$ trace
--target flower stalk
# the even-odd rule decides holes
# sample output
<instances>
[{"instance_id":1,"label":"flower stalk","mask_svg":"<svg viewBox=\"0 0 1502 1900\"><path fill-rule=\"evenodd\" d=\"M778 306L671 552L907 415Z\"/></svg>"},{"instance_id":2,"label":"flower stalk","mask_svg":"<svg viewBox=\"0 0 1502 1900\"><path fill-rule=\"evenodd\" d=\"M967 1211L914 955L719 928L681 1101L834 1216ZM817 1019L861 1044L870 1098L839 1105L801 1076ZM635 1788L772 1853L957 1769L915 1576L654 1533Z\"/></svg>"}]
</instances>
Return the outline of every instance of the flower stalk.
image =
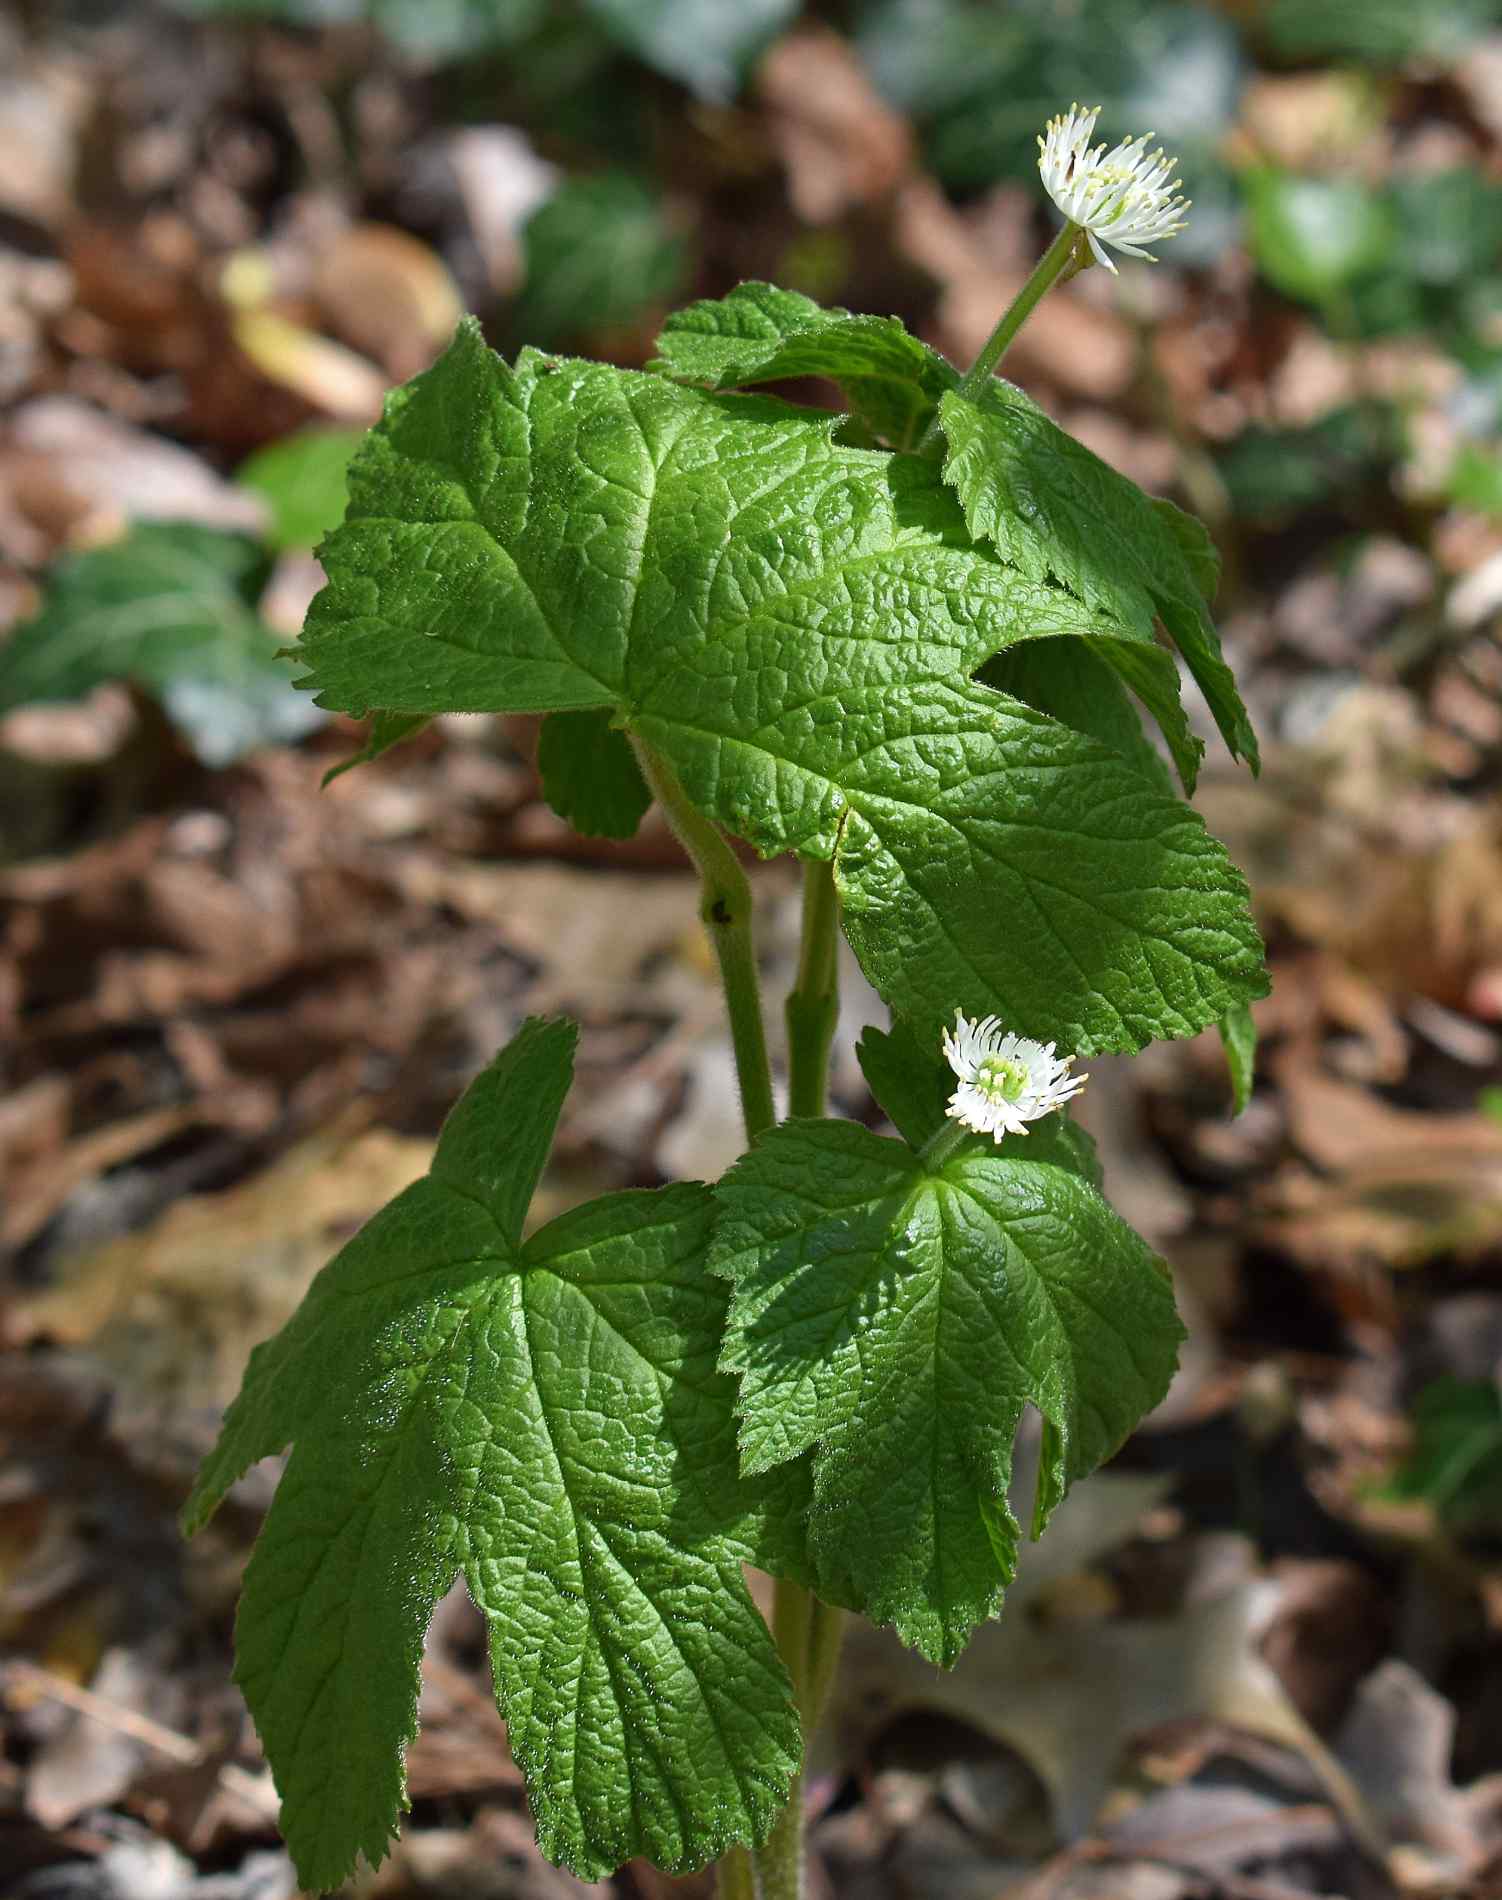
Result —
<instances>
[{"instance_id":1,"label":"flower stalk","mask_svg":"<svg viewBox=\"0 0 1502 1900\"><path fill-rule=\"evenodd\" d=\"M1146 146L1151 133L1122 141L1109 152L1103 143L1092 150L1089 143L1101 108L1084 109L1077 104L1051 121L1038 141L1040 177L1066 222L996 326L955 393L972 401L985 389L1019 330L1050 288L1097 262L1114 274L1118 271L1105 246L1152 262L1157 260L1144 246L1167 240L1181 230L1190 201L1177 195L1180 180L1173 176L1176 160ZM942 426L936 411L918 444L919 454L937 442Z\"/></svg>"},{"instance_id":2,"label":"flower stalk","mask_svg":"<svg viewBox=\"0 0 1502 1900\"><path fill-rule=\"evenodd\" d=\"M748 1142L774 1124L776 1117L755 953L751 888L739 860L720 831L691 804L669 762L634 735L629 736L644 778L700 875L700 915L716 953L729 1017L737 1081Z\"/></svg>"}]
</instances>

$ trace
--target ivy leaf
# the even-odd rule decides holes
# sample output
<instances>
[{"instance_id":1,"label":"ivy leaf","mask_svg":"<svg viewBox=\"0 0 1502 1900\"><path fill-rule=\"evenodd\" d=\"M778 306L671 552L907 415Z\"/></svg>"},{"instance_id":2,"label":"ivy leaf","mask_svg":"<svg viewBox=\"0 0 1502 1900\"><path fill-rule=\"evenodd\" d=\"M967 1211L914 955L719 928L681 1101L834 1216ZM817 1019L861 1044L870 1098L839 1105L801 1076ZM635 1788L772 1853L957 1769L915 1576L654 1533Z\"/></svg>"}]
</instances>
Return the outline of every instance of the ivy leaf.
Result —
<instances>
[{"instance_id":1,"label":"ivy leaf","mask_svg":"<svg viewBox=\"0 0 1502 1900\"><path fill-rule=\"evenodd\" d=\"M221 767L262 744L298 738L322 723L322 714L294 691L292 678L277 656L277 639L254 611L271 566L263 548L255 540L189 523L141 523L119 541L62 557L50 570L40 610L0 648L0 712L34 702L77 700L107 681L128 681L154 694L204 764Z\"/></svg>"},{"instance_id":2,"label":"ivy leaf","mask_svg":"<svg viewBox=\"0 0 1502 1900\"><path fill-rule=\"evenodd\" d=\"M532 1020L472 1085L445 1124L429 1175L394 1200L325 1268L287 1328L253 1353L245 1382L185 1509L185 1528L197 1529L243 1470L292 1443L292 1455L249 1567L237 1626L237 1672L283 1798L282 1826L304 1888L330 1889L351 1874L357 1854L380 1861L405 1801L401 1753L414 1734L423 1637L434 1605L460 1569L488 1623L497 1692L544 1850L590 1880L641 1854L674 1871L703 1865L731 1843L764 1838L797 1770L801 1738L788 1680L740 1573L755 1548L756 1494L735 1481L732 1383L714 1372L726 1293L704 1270L713 1203L698 1184L609 1196L563 1215L523 1243L520 1231L572 1074L573 1026Z\"/></svg>"},{"instance_id":3,"label":"ivy leaf","mask_svg":"<svg viewBox=\"0 0 1502 1900\"><path fill-rule=\"evenodd\" d=\"M960 496L972 534L990 541L1032 579L1051 578L1151 641L1155 619L1160 617L1202 689L1231 754L1258 767L1257 743L1207 610L1218 566L1204 529L1163 500L1153 500L1051 421L1021 390L998 378L976 403L953 394L942 398L941 413L948 444L944 477Z\"/></svg>"},{"instance_id":4,"label":"ivy leaf","mask_svg":"<svg viewBox=\"0 0 1502 1900\"><path fill-rule=\"evenodd\" d=\"M1083 1054L1197 1031L1266 986L1242 879L1193 814L1105 748L968 677L987 657L1021 640L1119 633L1110 615L976 547L933 462L843 446L831 440L836 418L761 398L687 390L658 377L524 353L513 372L467 326L441 363L398 394L351 474L351 511L322 554L331 583L312 605L301 648L323 704L356 711L372 703L401 712L613 709L624 726L665 755L698 808L768 854L790 850L834 862L846 932L878 990L924 1034L936 1033L958 1004Z\"/></svg>"},{"instance_id":5,"label":"ivy leaf","mask_svg":"<svg viewBox=\"0 0 1502 1900\"><path fill-rule=\"evenodd\" d=\"M853 1123L801 1121L777 1127L721 1181L712 1267L735 1282L722 1365L739 1374L742 1468L759 1472L814 1448L814 1494L808 1534L818 1574L935 1661L952 1664L977 1623L996 1612L1015 1567L1019 1530L1006 1502L1015 1432L1025 1404L1043 1414L1044 1440L1031 1524L1036 1537L1072 1482L1104 1460L1169 1387L1181 1334L1166 1270L1081 1173L1026 1143L966 1147L937 1166Z\"/></svg>"},{"instance_id":6,"label":"ivy leaf","mask_svg":"<svg viewBox=\"0 0 1502 1900\"><path fill-rule=\"evenodd\" d=\"M914 449L944 392L958 385L958 374L943 358L908 332L899 320L824 308L804 295L760 282L745 282L722 299L699 301L669 316L658 341L653 367L714 389L728 389L805 376L820 376L839 384L854 414L877 436L898 450Z\"/></svg>"},{"instance_id":7,"label":"ivy leaf","mask_svg":"<svg viewBox=\"0 0 1502 1900\"><path fill-rule=\"evenodd\" d=\"M539 738L537 761L548 806L584 836L618 839L632 838L653 800L627 739L602 711L554 713L544 721Z\"/></svg>"}]
</instances>

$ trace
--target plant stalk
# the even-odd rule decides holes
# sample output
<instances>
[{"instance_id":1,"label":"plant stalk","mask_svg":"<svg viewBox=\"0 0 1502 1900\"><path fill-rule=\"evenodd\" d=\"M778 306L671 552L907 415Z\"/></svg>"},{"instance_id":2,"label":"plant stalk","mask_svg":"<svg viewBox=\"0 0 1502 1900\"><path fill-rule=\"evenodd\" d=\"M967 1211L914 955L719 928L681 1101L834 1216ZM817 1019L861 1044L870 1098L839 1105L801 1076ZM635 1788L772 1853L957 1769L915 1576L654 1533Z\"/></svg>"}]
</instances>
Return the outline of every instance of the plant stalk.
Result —
<instances>
[{"instance_id":1,"label":"plant stalk","mask_svg":"<svg viewBox=\"0 0 1502 1900\"><path fill-rule=\"evenodd\" d=\"M731 1847L716 1864L717 1883L716 1888L717 1900L759 1900L754 1866L750 1852L745 1847Z\"/></svg>"},{"instance_id":2,"label":"plant stalk","mask_svg":"<svg viewBox=\"0 0 1502 1900\"><path fill-rule=\"evenodd\" d=\"M748 1141L771 1128L776 1118L754 950L750 883L724 836L690 802L669 763L634 735L631 742L647 783L701 876L700 915L715 947L730 1021L737 1077ZM786 1005L792 1113L819 1116L825 1105L829 1053L838 1016L837 901L830 864L805 864L803 921L798 974ZM791 1677L806 1744L812 1739L831 1686L843 1632L843 1615L788 1578L775 1584L773 1635ZM800 1771L766 1844L752 1856L737 1847L722 1857L718 1870L720 1900L803 1900L803 1777Z\"/></svg>"},{"instance_id":3,"label":"plant stalk","mask_svg":"<svg viewBox=\"0 0 1502 1900\"><path fill-rule=\"evenodd\" d=\"M1042 298L1054 284L1080 267L1077 257L1077 244L1083 228L1071 222L1065 224L1003 315L955 392L959 397L974 400L989 383L1010 344ZM916 448L920 455L937 441L942 426L936 410Z\"/></svg>"},{"instance_id":4,"label":"plant stalk","mask_svg":"<svg viewBox=\"0 0 1502 1900\"><path fill-rule=\"evenodd\" d=\"M829 1055L839 1013L838 976L838 902L830 863L809 861L804 866L802 929L797 977L786 1001L791 1115L820 1117L825 1111ZM843 1634L844 1615L790 1578L776 1581L772 1624L774 1639L791 1676L807 1749L816 1733L833 1679ZM802 1900L804 1889L804 1826L803 1775L801 1771L768 1839L755 1856L762 1900Z\"/></svg>"},{"instance_id":5,"label":"plant stalk","mask_svg":"<svg viewBox=\"0 0 1502 1900\"><path fill-rule=\"evenodd\" d=\"M959 1122L950 1120L932 1135L920 1151L919 1158L928 1168L939 1168L970 1136L971 1131Z\"/></svg>"},{"instance_id":6,"label":"plant stalk","mask_svg":"<svg viewBox=\"0 0 1502 1900\"><path fill-rule=\"evenodd\" d=\"M819 1117L825 1112L829 1055L839 1013L837 950L838 940L838 905L831 863L811 860L804 864L802 930L797 977L785 1003L789 1053L790 1116Z\"/></svg>"},{"instance_id":7,"label":"plant stalk","mask_svg":"<svg viewBox=\"0 0 1502 1900\"><path fill-rule=\"evenodd\" d=\"M630 738L644 778L700 875L700 915L716 953L729 1017L736 1074L748 1143L773 1125L776 1117L754 946L751 888L746 874L724 836L689 800L669 762L632 734Z\"/></svg>"}]
</instances>

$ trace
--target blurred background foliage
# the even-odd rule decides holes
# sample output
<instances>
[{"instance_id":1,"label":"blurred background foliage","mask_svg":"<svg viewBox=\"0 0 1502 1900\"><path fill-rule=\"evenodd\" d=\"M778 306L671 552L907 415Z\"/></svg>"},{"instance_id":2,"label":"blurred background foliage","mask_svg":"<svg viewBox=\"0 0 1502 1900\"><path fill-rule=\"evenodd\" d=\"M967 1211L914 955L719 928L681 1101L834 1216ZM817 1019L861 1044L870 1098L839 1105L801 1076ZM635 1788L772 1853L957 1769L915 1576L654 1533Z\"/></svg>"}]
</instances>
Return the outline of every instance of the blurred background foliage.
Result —
<instances>
[{"instance_id":1,"label":"blurred background foliage","mask_svg":"<svg viewBox=\"0 0 1502 1900\"><path fill-rule=\"evenodd\" d=\"M1426 550L1448 507L1489 516L1502 489L1502 185L1494 159L1499 83L1487 51L1499 11L1489 0L1201 0L854 0L800 9L795 0L363 0L176 0L154 12L67 5L46 10L56 57L117 67L63 181L34 153L9 194L24 227L28 197L69 198L85 305L147 374L184 379L183 401L160 421L223 466L269 442L234 477L264 499L267 549L309 548L338 511L348 433L327 423L369 420L383 386L427 360L464 306L477 309L504 351L528 342L642 361L664 310L752 275L901 316L961 354L979 329L982 295L1000 293L1049 232L1034 175L1038 126L1072 97L1101 103L1103 134L1150 127L1178 156L1195 212L1154 277L1131 272L1118 299L1092 282L1059 328L1084 354L1024 350L1016 373L1055 379L1064 398L1110 394L1162 432L1157 486L1178 484L1213 521L1237 575L1292 518L1348 552L1400 505L1406 542ZM46 624L155 585L145 562L113 560L60 575ZM49 686L39 635L0 664L0 706L75 690L84 677L63 658ZM182 672L185 641L163 633L175 656L157 662L126 641L93 669L157 688ZM109 247L130 224L179 255L135 261L140 283L113 280ZM184 365L131 330L200 319L202 361ZM221 755L272 730L252 713ZM178 91L202 56L207 82Z\"/></svg>"}]
</instances>

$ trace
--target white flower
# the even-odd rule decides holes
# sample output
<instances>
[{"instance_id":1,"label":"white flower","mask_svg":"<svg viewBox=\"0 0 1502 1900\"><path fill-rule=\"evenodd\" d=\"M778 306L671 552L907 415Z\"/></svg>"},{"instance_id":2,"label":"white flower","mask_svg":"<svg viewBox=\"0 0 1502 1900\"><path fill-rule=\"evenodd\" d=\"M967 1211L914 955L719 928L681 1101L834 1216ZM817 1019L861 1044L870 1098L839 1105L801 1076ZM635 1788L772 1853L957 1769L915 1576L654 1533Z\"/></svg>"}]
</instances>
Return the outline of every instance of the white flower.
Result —
<instances>
[{"instance_id":1,"label":"white flower","mask_svg":"<svg viewBox=\"0 0 1502 1900\"><path fill-rule=\"evenodd\" d=\"M1025 1135L1028 1123L1056 1110L1080 1091L1088 1077L1070 1074L1074 1057L1056 1058L1054 1043L1042 1044L1003 1029L994 1015L973 1023L957 1010L954 1032L944 1031L943 1044L947 1060L960 1081L947 1106L947 1115L978 1133L991 1134L998 1143L1008 1134Z\"/></svg>"},{"instance_id":2,"label":"white flower","mask_svg":"<svg viewBox=\"0 0 1502 1900\"><path fill-rule=\"evenodd\" d=\"M1143 246L1170 238L1180 230L1190 201L1173 195L1182 181L1172 176L1176 160L1166 157L1161 148L1149 153L1146 149L1149 134L1122 142L1108 152L1104 144L1088 149L1100 108L1085 110L1075 103L1067 114L1049 120L1045 137L1039 137L1041 180L1063 217L1085 230L1095 258L1114 273L1117 268L1101 246L1106 243L1128 254L1156 261Z\"/></svg>"}]
</instances>

